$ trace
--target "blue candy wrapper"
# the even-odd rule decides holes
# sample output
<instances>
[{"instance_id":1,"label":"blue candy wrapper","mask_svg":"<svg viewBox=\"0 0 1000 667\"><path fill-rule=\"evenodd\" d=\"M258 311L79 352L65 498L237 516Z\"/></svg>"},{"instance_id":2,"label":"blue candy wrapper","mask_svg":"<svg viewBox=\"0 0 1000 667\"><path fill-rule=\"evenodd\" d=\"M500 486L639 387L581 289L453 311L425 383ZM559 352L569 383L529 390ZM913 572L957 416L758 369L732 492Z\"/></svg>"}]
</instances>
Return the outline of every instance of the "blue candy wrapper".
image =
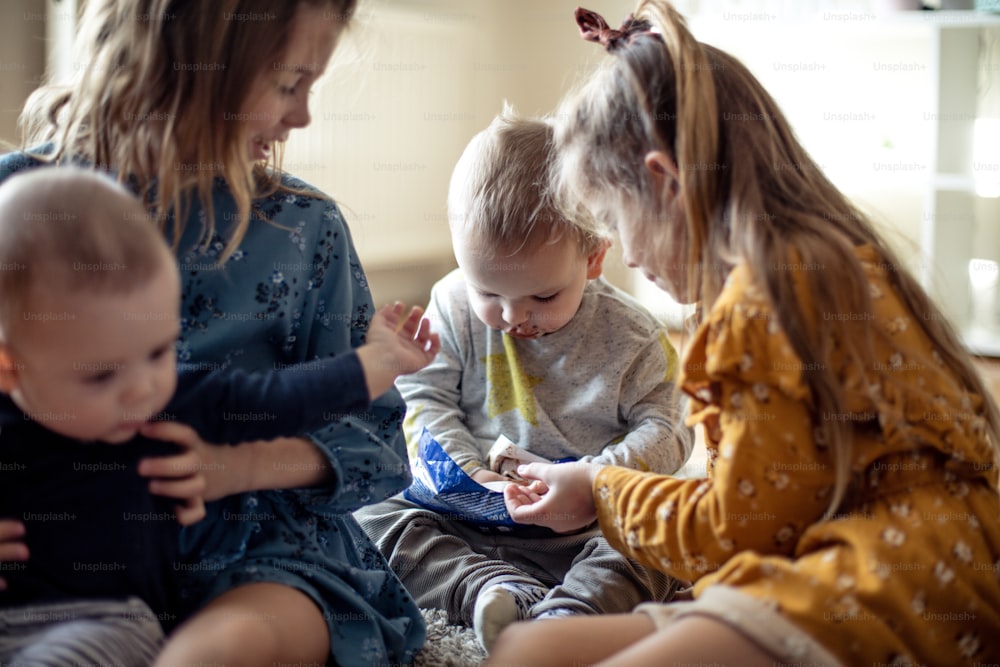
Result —
<instances>
[{"instance_id":1,"label":"blue candy wrapper","mask_svg":"<svg viewBox=\"0 0 1000 667\"><path fill-rule=\"evenodd\" d=\"M493 491L477 483L456 464L425 427L418 442L416 461L411 462L414 480L403 493L405 499L422 506L472 524L495 527L512 527L517 525L507 512L502 492Z\"/></svg>"}]
</instances>

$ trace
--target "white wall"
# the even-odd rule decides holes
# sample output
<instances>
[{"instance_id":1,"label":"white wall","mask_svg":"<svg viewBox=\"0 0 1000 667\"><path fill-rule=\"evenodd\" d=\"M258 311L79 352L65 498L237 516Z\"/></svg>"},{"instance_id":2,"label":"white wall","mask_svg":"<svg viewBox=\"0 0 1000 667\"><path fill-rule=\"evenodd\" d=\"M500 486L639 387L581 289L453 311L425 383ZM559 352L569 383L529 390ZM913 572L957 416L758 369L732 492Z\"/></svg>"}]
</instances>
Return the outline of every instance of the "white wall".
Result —
<instances>
[{"instance_id":1,"label":"white wall","mask_svg":"<svg viewBox=\"0 0 1000 667\"><path fill-rule=\"evenodd\" d=\"M39 85L45 66L45 47L46 27L49 16L45 0L3 0L0 16L0 151L4 142L10 146L18 146L17 120L24 102L32 90Z\"/></svg>"},{"instance_id":2,"label":"white wall","mask_svg":"<svg viewBox=\"0 0 1000 667\"><path fill-rule=\"evenodd\" d=\"M358 19L335 55L333 69L314 94L312 127L293 133L286 155L286 168L337 197L344 207L378 301L399 298L422 301L434 279L452 266L444 201L452 166L469 139L488 124L506 99L524 114L553 112L560 98L605 55L598 46L580 40L572 15L578 0L362 0ZM924 116L933 104L933 54L923 12L887 15L879 9L887 0L678 0L678 6L691 14L695 36L739 55L777 98L804 143L840 187L881 220L907 256L916 262L922 217L933 129ZM3 0L0 4L0 139L15 141L14 122L26 95L39 80L45 58L45 24L73 3L68 0ZM1000 230L997 200L979 200L976 209L975 247L987 258L1000 259ZM1000 117L1000 41L995 32L988 40L993 64L982 72L983 113ZM635 6L632 0L597 0L586 3L616 24ZM612 255L606 266L613 281L630 287L635 279ZM635 285L665 317L674 313L664 297ZM972 14L952 14L957 21ZM885 165L904 166L888 172Z\"/></svg>"},{"instance_id":3,"label":"white wall","mask_svg":"<svg viewBox=\"0 0 1000 667\"><path fill-rule=\"evenodd\" d=\"M377 299L404 298L425 299L430 282L453 264L444 204L452 167L471 137L487 126L506 101L525 114L549 114L570 85L601 56L600 49L579 39L573 16L575 2L522 0L465 2L457 0L376 0L362 3L360 15L336 53L331 72L315 91L313 126L292 135L286 157L286 168L338 197L345 210ZM594 5L612 17L623 17L630 2L605 2Z\"/></svg>"},{"instance_id":4,"label":"white wall","mask_svg":"<svg viewBox=\"0 0 1000 667\"><path fill-rule=\"evenodd\" d=\"M378 298L392 298L392 293L379 294L379 277L389 266L430 265L418 283L452 261L444 208L449 171L469 138L486 125L507 99L522 113L541 114L553 111L562 95L604 56L600 47L580 40L572 17L577 0L417 0L364 1L361 20L336 58L342 64L317 95L314 127L294 135L289 147L289 163L306 162L300 173L339 197L355 215L351 224ZM697 37L740 56L777 99L808 149L841 187L879 220L905 256L917 262L932 131L923 114L933 107L931 34L915 12L904 16L883 14L878 1L811 2L689 0L678 5L698 12L691 22ZM627 0L606 0L589 4L616 25L635 4ZM631 286L635 276L612 257L607 266L614 282ZM665 317L675 312L654 292L636 286Z\"/></svg>"}]
</instances>

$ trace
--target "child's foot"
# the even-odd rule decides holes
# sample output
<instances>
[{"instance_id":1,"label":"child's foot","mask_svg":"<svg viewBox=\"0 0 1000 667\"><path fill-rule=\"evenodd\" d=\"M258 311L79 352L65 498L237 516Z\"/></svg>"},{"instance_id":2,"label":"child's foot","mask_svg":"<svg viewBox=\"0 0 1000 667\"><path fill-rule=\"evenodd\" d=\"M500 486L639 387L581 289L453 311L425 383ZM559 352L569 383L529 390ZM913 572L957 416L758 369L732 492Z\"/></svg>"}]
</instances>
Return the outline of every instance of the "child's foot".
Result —
<instances>
[{"instance_id":1,"label":"child's foot","mask_svg":"<svg viewBox=\"0 0 1000 667\"><path fill-rule=\"evenodd\" d=\"M477 637L483 647L489 651L502 630L508 625L516 621L530 618L530 610L535 604L543 599L548 592L547 587L510 582L506 582L485 588L477 597L474 612L474 629Z\"/></svg>"}]
</instances>

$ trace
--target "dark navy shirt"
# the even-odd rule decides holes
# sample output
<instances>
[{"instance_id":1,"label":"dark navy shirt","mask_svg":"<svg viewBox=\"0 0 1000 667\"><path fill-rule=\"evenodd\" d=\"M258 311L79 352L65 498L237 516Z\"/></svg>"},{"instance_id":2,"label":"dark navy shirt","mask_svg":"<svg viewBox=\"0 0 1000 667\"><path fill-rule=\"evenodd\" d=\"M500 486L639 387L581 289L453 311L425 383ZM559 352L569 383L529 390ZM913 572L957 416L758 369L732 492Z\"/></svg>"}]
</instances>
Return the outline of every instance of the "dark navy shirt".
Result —
<instances>
[{"instance_id":1,"label":"dark navy shirt","mask_svg":"<svg viewBox=\"0 0 1000 667\"><path fill-rule=\"evenodd\" d=\"M179 446L138 436L125 444L83 442L54 433L29 418L6 396L0 396L0 516L20 519L25 525L30 558L26 563L7 563L3 572L9 588L0 593L0 606L78 599L140 597L169 625L175 602L179 526L175 518L172 499L155 496L148 492L149 479L137 475L137 464L142 458L177 453ZM245 371L181 372L175 397L159 417L192 425L207 442L232 443L302 434L327 423L331 414L367 409L368 399L364 376L356 354L350 353L331 359L305 363L269 373L250 373Z\"/></svg>"}]
</instances>

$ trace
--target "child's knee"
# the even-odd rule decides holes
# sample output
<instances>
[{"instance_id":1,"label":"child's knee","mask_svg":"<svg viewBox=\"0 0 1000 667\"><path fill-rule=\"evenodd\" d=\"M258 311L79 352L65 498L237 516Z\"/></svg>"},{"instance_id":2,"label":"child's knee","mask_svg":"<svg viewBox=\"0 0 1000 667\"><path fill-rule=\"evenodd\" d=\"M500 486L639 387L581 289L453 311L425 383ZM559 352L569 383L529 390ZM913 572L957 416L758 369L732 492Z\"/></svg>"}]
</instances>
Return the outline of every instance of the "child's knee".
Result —
<instances>
[{"instance_id":1,"label":"child's knee","mask_svg":"<svg viewBox=\"0 0 1000 667\"><path fill-rule=\"evenodd\" d=\"M281 645L279 634L272 619L267 619L267 614L248 611L217 610L212 613L199 616L180 628L171 636L159 658L157 665L193 664L198 662L225 664L265 664L262 662L247 662L247 658L257 661L266 661L277 656Z\"/></svg>"}]
</instances>

